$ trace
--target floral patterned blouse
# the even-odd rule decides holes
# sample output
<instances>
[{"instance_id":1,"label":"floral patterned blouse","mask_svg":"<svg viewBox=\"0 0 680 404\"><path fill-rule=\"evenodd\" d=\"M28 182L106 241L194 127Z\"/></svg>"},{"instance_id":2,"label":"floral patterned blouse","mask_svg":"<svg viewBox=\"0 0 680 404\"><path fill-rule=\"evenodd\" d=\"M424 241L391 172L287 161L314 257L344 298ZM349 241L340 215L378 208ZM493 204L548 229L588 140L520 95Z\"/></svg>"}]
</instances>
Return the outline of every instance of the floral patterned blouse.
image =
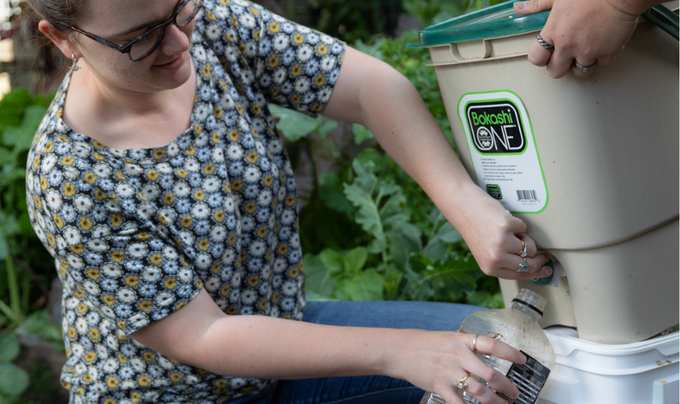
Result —
<instances>
[{"instance_id":1,"label":"floral patterned blouse","mask_svg":"<svg viewBox=\"0 0 680 404\"><path fill-rule=\"evenodd\" d=\"M296 189L292 169L267 106L270 102L312 115L320 114L329 98L344 55L344 43L284 19L244 0L205 0L194 29L191 52L198 74L198 86L189 129L165 147L123 150L110 148L69 128L61 119L64 100L72 73L67 74L35 137L28 160L27 181L29 211L35 231L55 259L64 288L62 322L68 360L63 369L61 383L71 391L71 403L223 403L240 396L257 393L273 383L269 380L222 376L172 360L135 342L128 335L178 310L205 288L217 305L228 315L261 315L300 320L305 309L304 276L299 239Z\"/></svg>"}]
</instances>

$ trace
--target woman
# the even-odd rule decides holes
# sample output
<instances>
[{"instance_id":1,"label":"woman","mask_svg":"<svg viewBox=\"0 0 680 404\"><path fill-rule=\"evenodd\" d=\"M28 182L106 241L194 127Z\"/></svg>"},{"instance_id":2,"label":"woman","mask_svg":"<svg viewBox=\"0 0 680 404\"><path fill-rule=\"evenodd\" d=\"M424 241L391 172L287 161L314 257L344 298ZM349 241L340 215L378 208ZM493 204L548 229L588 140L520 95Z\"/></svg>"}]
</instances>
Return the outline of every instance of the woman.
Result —
<instances>
[{"instance_id":1,"label":"woman","mask_svg":"<svg viewBox=\"0 0 680 404\"><path fill-rule=\"evenodd\" d=\"M218 403L418 402L423 389L438 392L450 403L460 403L455 382L485 403L505 402L468 374L485 378L495 390L514 397L519 391L510 381L475 357L476 350L520 363L525 360L519 352L493 339L452 332L474 308L447 304L313 303L305 311L304 276L297 230L297 203L293 173L266 105L271 102L313 115L320 114L366 125L391 155L422 185L445 215L462 233L486 273L518 280L549 275L545 255L537 255L534 241L524 234L525 226L472 183L410 82L387 65L346 46L337 40L293 23L243 0L154 0L30 0L41 19L38 27L73 63L36 136L29 159L27 181L32 222L41 240L57 260L64 287L63 323L68 359L61 377L74 403L183 402ZM522 249L527 249L529 270L522 271Z\"/></svg>"}]
</instances>

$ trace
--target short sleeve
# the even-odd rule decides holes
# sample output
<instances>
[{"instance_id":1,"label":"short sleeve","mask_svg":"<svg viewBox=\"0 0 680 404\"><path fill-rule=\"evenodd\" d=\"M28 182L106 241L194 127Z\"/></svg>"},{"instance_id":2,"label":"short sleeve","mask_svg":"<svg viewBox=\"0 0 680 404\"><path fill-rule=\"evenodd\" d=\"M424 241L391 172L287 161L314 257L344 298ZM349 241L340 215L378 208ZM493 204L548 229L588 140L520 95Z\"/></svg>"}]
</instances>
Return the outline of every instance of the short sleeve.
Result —
<instances>
[{"instance_id":1,"label":"short sleeve","mask_svg":"<svg viewBox=\"0 0 680 404\"><path fill-rule=\"evenodd\" d=\"M176 241L169 236L162 217L148 200L154 197L152 188L141 189L134 179L134 168L130 164L119 167L106 161L101 153L87 143L61 142L56 138L34 146L40 154L27 177L33 195L28 201L33 225L44 244L59 263L60 275L66 286L79 297L87 299L95 309L115 323L122 333L129 334L167 316L189 302L202 289L202 283L194 270L194 262L180 251Z\"/></svg>"},{"instance_id":2,"label":"short sleeve","mask_svg":"<svg viewBox=\"0 0 680 404\"><path fill-rule=\"evenodd\" d=\"M229 65L226 69L240 75L245 81L252 80L256 82L267 101L314 116L322 112L329 99L338 76L346 48L346 44L338 39L293 22L270 12L258 5L243 1L230 1L226 6L217 1L204 1L206 18L197 23L197 29L211 45L213 49ZM235 64L241 64L237 70ZM249 73L243 74L246 69Z\"/></svg>"}]
</instances>

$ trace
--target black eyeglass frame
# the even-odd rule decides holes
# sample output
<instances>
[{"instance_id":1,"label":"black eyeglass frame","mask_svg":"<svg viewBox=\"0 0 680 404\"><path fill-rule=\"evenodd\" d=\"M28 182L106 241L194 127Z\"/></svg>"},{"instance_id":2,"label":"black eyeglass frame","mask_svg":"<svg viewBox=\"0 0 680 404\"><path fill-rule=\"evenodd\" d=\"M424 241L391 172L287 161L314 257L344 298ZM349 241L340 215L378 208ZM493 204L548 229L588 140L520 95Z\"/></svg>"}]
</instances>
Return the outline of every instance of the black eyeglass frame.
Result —
<instances>
[{"instance_id":1,"label":"black eyeglass frame","mask_svg":"<svg viewBox=\"0 0 680 404\"><path fill-rule=\"evenodd\" d=\"M118 45L98 36L71 25L71 29L99 43L114 49L122 53L127 54L131 62L136 62L145 58L155 51L160 45L163 39L165 31L165 27L174 22L177 27L182 28L191 22L200 10L202 6L203 0L198 0L198 4L194 9L192 14L183 25L179 25L176 19L181 9L187 5L191 0L181 0L175 7L170 17L167 21L156 25L138 36L134 39L122 45ZM162 28L162 31L156 44L146 53L138 58L133 59L131 55L132 46L154 31Z\"/></svg>"}]
</instances>

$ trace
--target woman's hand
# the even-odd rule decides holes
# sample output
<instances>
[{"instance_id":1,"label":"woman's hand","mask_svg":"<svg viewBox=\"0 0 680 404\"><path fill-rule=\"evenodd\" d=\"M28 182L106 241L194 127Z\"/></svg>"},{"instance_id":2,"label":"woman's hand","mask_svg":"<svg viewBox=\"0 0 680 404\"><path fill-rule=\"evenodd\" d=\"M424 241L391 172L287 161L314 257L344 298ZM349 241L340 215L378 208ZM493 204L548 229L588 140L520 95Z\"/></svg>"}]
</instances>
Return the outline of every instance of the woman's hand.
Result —
<instances>
[{"instance_id":1,"label":"woman's hand","mask_svg":"<svg viewBox=\"0 0 680 404\"><path fill-rule=\"evenodd\" d=\"M529 61L538 66L546 66L548 74L554 78L560 78L572 70L575 76L582 78L587 76L591 72L582 72L572 66L574 61L585 67L593 65L604 67L612 63L632 34L636 26L639 15L659 0L631 0L625 3L618 0L530 0L525 2L514 3L515 10L520 14L525 15L551 9L551 13L540 35L546 43L554 46L554 52L549 51L536 41L531 44L528 55Z\"/></svg>"},{"instance_id":2,"label":"woman's hand","mask_svg":"<svg viewBox=\"0 0 680 404\"><path fill-rule=\"evenodd\" d=\"M520 219L513 216L497 201L490 197L481 189L471 182L459 193L462 200L456 204L458 208L455 217L450 219L452 223L459 230L483 272L489 275L505 279L521 280L546 277L552 273L552 269L544 265L550 260L546 254L537 254L536 242L526 234L526 224ZM520 255L526 246L526 263L530 269L522 270L523 259Z\"/></svg>"},{"instance_id":3,"label":"woman's hand","mask_svg":"<svg viewBox=\"0 0 680 404\"><path fill-rule=\"evenodd\" d=\"M513 398L519 397L519 390L509 379L480 360L474 352L473 341L474 335L451 332L434 332L415 330L403 330L402 337L403 344L396 344L397 350L390 355L389 367L395 370L389 373L394 377L404 379L425 390L437 393L449 404L464 404L457 394L456 381L468 375L465 390L484 404L504 404L508 403L494 392L497 391ZM475 344L477 351L520 364L526 363L526 357L515 349L504 343L485 336L479 336ZM485 380L493 390L486 387L472 376Z\"/></svg>"}]
</instances>

